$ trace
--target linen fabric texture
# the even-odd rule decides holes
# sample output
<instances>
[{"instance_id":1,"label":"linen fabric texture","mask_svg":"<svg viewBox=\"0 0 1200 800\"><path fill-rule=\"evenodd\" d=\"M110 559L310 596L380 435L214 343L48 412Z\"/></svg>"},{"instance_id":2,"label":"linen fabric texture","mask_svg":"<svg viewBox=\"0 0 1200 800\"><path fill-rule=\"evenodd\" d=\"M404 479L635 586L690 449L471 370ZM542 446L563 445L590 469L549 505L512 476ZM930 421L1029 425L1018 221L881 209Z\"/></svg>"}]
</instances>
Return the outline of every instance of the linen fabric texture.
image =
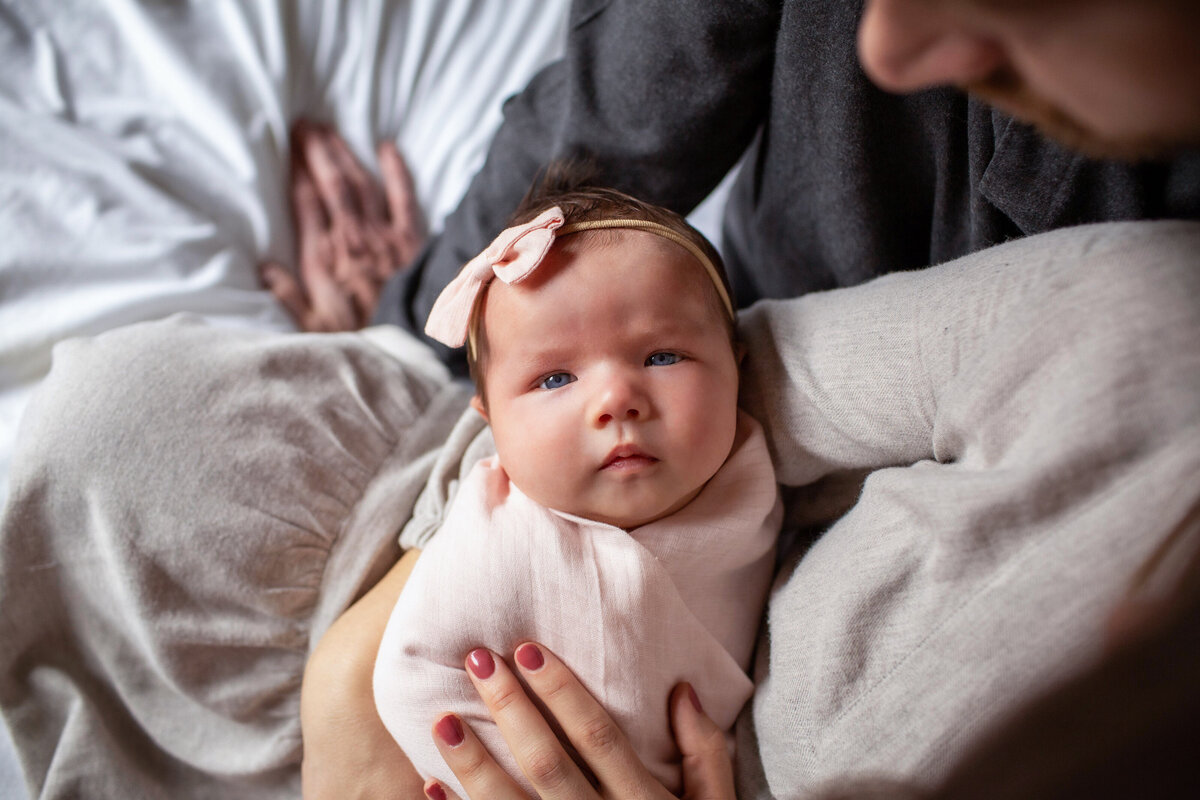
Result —
<instances>
[{"instance_id":1,"label":"linen fabric texture","mask_svg":"<svg viewBox=\"0 0 1200 800\"><path fill-rule=\"evenodd\" d=\"M458 490L444 524L421 555L390 618L377 658L374 687L381 719L424 778L436 777L464 797L462 786L446 766L430 735L431 726L446 712L458 713L516 780L533 792L464 669L465 658L474 647L485 647L507 659L520 642L537 640L561 658L621 727L654 776L673 791L681 790L680 756L669 726L666 699L676 683L690 681L716 724L729 731L754 687L747 676L774 566L774 550L782 513L770 458L759 425L741 412L733 450L724 465L690 504L674 514L630 531L548 509L527 498L510 480L495 456L478 463Z\"/></svg>"},{"instance_id":2,"label":"linen fabric texture","mask_svg":"<svg viewBox=\"0 0 1200 800\"><path fill-rule=\"evenodd\" d=\"M470 390L453 382L423 346L394 329L324 336L271 334L213 327L191 316L179 316L58 345L51 371L23 419L0 536L0 701L32 798L294 798L300 796L300 687L305 663L323 632L351 602L378 581L399 555L395 534L408 518L448 432L467 406Z\"/></svg>"},{"instance_id":3,"label":"linen fabric texture","mask_svg":"<svg viewBox=\"0 0 1200 800\"><path fill-rule=\"evenodd\" d=\"M1195 503L1200 489L1200 225L1159 222L1085 226L1023 239L927 270L891 275L862 286L760 305L743 313L743 407L761 423L785 499L785 538L754 665L756 692L736 724L739 797L803 798L831 780L881 774L930 786L946 774L960 754L1025 699L1097 656L1106 615L1144 559ZM284 798L298 796L300 768L299 689L305 658L328 624L393 563L397 530L413 545L437 529L468 465L487 455L489 436L467 403L471 391L430 366L428 352L400 333L286 336L219 330L178 318L64 344L23 421L0 533L0 700L34 797Z\"/></svg>"}]
</instances>

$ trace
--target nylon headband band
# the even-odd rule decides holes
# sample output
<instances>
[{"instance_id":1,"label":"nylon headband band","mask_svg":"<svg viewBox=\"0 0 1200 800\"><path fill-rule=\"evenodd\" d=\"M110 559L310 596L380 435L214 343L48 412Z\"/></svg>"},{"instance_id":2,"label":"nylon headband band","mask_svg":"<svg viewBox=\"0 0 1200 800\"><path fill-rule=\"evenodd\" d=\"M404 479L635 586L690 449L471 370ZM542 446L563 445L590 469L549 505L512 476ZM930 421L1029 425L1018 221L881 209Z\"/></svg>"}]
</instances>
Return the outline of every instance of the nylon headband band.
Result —
<instances>
[{"instance_id":1,"label":"nylon headband band","mask_svg":"<svg viewBox=\"0 0 1200 800\"><path fill-rule=\"evenodd\" d=\"M667 226L649 220L630 218L626 219L616 218L581 221L564 225L555 231L555 239L572 234L591 230L610 229L630 229L645 230L682 246L703 266L711 282L715 287L730 320L736 319L732 301L718 270L709 257L698 245ZM482 292L477 300L477 306L473 312L467 338L467 347L472 361L477 360L476 339L476 332L479 321L478 305L483 299Z\"/></svg>"},{"instance_id":2,"label":"nylon headband band","mask_svg":"<svg viewBox=\"0 0 1200 800\"><path fill-rule=\"evenodd\" d=\"M731 299L718 271L712 261L697 244L670 228L657 222L641 219L598 219L566 224L556 231L556 237L590 230L620 228L645 230L680 245L690 252L703 266L716 289L731 320L735 318L734 308Z\"/></svg>"}]
</instances>

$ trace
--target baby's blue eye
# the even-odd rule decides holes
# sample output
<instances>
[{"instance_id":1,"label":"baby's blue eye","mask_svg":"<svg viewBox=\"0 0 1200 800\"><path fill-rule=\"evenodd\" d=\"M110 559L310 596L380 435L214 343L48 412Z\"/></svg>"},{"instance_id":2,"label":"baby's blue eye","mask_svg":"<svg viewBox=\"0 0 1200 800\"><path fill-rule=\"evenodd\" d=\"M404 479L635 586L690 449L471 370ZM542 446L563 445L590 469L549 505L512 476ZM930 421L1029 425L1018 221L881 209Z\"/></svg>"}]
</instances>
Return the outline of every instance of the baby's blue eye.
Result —
<instances>
[{"instance_id":1,"label":"baby's blue eye","mask_svg":"<svg viewBox=\"0 0 1200 800\"><path fill-rule=\"evenodd\" d=\"M568 373L560 372L545 377L539 384L539 388L546 389L556 389L561 388L576 380L574 376Z\"/></svg>"},{"instance_id":2,"label":"baby's blue eye","mask_svg":"<svg viewBox=\"0 0 1200 800\"><path fill-rule=\"evenodd\" d=\"M646 359L645 366L665 366L674 364L679 362L681 358L678 354L667 352L661 352L653 354Z\"/></svg>"}]
</instances>

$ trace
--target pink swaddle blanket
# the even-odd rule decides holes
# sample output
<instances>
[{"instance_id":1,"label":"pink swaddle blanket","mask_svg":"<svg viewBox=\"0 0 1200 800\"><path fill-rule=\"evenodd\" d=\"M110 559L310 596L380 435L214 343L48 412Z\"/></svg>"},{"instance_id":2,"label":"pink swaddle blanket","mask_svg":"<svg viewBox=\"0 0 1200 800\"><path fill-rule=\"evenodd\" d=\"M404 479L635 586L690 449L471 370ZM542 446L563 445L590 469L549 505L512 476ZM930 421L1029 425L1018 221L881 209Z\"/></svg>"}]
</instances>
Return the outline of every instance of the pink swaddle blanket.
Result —
<instances>
[{"instance_id":1,"label":"pink swaddle blanket","mask_svg":"<svg viewBox=\"0 0 1200 800\"><path fill-rule=\"evenodd\" d=\"M445 712L459 713L508 771L530 789L463 669L467 652L482 645L507 657L523 640L539 641L559 655L621 726L652 773L674 792L681 788L679 757L669 726L666 698L677 682L691 681L716 724L728 730L754 689L747 672L772 573L774 548L781 513L773 470L761 428L742 413L732 454L695 500L674 515L630 531L552 511L533 502L512 485L494 457L478 463L461 486L441 530L422 554L391 616L378 654L374 679L376 703L383 722L423 777L433 776L462 793L431 740L431 726Z\"/></svg>"}]
</instances>

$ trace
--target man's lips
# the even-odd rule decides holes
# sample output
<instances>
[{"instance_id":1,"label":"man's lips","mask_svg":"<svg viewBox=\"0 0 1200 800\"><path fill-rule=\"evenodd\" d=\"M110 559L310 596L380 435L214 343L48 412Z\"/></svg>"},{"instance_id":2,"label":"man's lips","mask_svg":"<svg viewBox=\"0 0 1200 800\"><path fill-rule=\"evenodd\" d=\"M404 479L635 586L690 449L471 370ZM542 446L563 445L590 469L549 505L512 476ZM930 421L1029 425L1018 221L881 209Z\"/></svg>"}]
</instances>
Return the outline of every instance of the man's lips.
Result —
<instances>
[{"instance_id":1,"label":"man's lips","mask_svg":"<svg viewBox=\"0 0 1200 800\"><path fill-rule=\"evenodd\" d=\"M631 470L643 468L657 462L657 458L632 445L619 445L610 452L602 464L601 469L620 471Z\"/></svg>"}]
</instances>

